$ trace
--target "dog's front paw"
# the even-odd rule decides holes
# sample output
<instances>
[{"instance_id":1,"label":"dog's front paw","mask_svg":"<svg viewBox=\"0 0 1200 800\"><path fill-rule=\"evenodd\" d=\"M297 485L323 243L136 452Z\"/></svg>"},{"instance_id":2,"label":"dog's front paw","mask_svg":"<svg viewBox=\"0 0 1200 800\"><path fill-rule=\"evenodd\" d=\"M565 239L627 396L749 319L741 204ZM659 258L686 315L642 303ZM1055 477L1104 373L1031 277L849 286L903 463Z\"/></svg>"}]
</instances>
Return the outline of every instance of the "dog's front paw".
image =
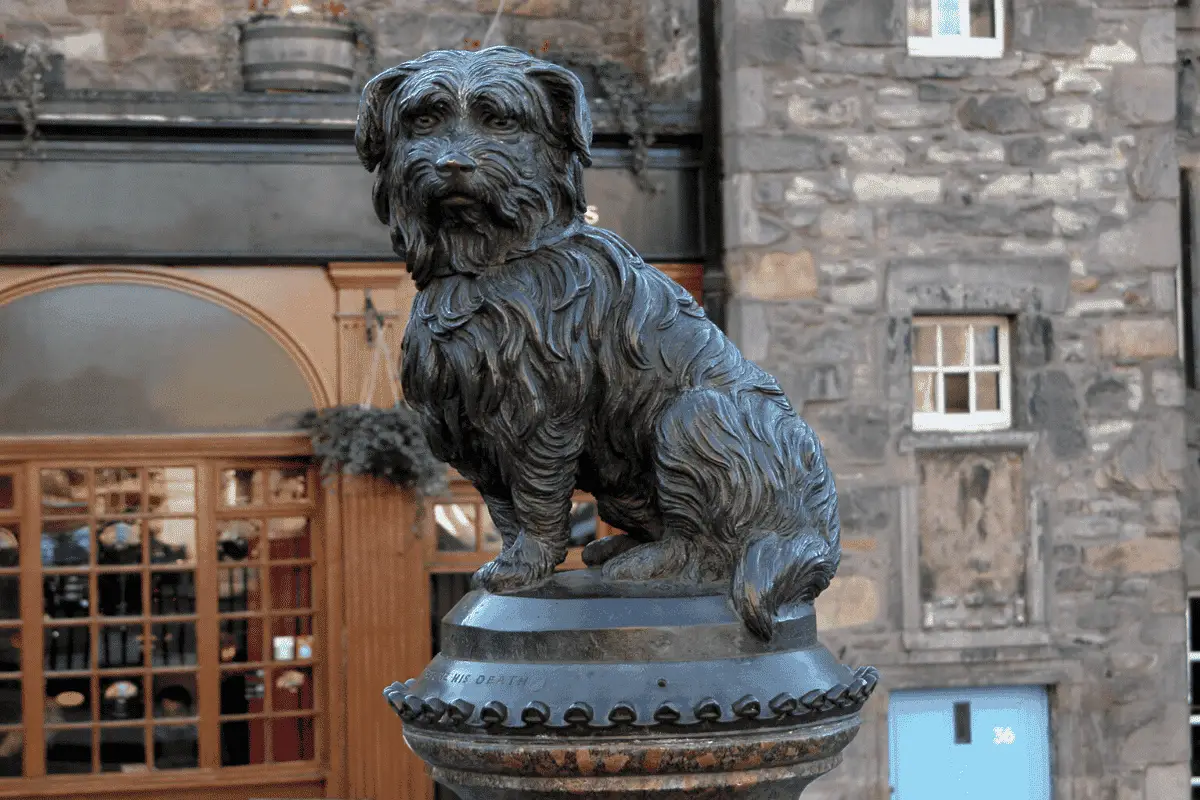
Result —
<instances>
[{"instance_id":1,"label":"dog's front paw","mask_svg":"<svg viewBox=\"0 0 1200 800\"><path fill-rule=\"evenodd\" d=\"M510 548L505 549L494 559L479 569L473 576L472 587L495 593L517 590L535 585L553 572L558 562L542 544L520 533Z\"/></svg>"}]
</instances>

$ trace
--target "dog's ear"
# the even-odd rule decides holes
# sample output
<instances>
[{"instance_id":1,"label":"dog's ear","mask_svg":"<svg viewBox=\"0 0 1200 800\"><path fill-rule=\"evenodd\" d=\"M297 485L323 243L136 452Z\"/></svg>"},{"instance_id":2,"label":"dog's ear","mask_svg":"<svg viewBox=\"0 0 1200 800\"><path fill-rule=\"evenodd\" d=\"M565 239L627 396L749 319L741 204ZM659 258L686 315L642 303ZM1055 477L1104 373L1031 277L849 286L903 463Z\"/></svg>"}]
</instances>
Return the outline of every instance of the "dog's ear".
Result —
<instances>
[{"instance_id":1,"label":"dog's ear","mask_svg":"<svg viewBox=\"0 0 1200 800\"><path fill-rule=\"evenodd\" d=\"M591 166L590 149L592 138L592 122L589 108L582 83L574 73L563 67L549 62L541 61L526 69L526 75L541 85L552 107L554 122L559 128L559 133L566 137L571 147L579 156L584 166Z\"/></svg>"},{"instance_id":2,"label":"dog's ear","mask_svg":"<svg viewBox=\"0 0 1200 800\"><path fill-rule=\"evenodd\" d=\"M355 144L359 160L368 171L373 171L385 157L387 145L387 125L383 115L388 99L406 79L417 72L416 68L409 64L402 64L376 75L365 85L361 95L356 121Z\"/></svg>"}]
</instances>

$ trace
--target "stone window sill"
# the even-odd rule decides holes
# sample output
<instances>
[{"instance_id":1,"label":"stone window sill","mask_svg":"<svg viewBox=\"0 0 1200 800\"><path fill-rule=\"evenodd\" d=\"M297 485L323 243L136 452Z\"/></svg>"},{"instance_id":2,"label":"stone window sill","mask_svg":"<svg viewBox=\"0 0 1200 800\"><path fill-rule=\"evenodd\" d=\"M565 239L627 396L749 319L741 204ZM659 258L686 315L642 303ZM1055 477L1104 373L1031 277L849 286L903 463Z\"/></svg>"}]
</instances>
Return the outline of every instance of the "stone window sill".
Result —
<instances>
[{"instance_id":1,"label":"stone window sill","mask_svg":"<svg viewBox=\"0 0 1200 800\"><path fill-rule=\"evenodd\" d=\"M1022 647L1048 645L1051 641L1050 634L1045 628L1034 626L1033 627L990 630L944 631L904 630L903 635L903 642L906 649L914 650Z\"/></svg>"},{"instance_id":2,"label":"stone window sill","mask_svg":"<svg viewBox=\"0 0 1200 800\"><path fill-rule=\"evenodd\" d=\"M908 54L913 57L998 59L1004 56L1004 41L998 37L948 36L925 37L921 36L909 36L907 40Z\"/></svg>"},{"instance_id":3,"label":"stone window sill","mask_svg":"<svg viewBox=\"0 0 1200 800\"><path fill-rule=\"evenodd\" d=\"M933 450L1031 450L1036 446L1039 436L1038 432L1017 430L962 432L910 432L901 436L898 445L900 454L908 454L916 451Z\"/></svg>"}]
</instances>

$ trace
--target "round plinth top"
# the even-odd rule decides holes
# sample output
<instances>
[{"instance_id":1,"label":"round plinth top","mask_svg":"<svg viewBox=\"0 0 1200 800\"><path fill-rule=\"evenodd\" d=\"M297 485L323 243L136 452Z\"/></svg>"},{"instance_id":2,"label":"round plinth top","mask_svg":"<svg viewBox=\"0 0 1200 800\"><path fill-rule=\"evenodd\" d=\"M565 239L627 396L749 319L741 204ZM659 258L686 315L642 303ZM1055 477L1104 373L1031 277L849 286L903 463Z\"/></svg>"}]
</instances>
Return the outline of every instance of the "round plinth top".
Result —
<instances>
[{"instance_id":1,"label":"round plinth top","mask_svg":"<svg viewBox=\"0 0 1200 800\"><path fill-rule=\"evenodd\" d=\"M561 572L535 589L503 594L474 591L462 599L442 621L442 652L448 659L589 663L691 661L742 657L801 649L817 646L815 614L810 604L798 604L781 612L773 641L760 641L746 630L727 596L727 584L685 584L661 582L614 582L604 580L596 569Z\"/></svg>"},{"instance_id":2,"label":"round plinth top","mask_svg":"<svg viewBox=\"0 0 1200 800\"><path fill-rule=\"evenodd\" d=\"M869 667L854 672L842 665L818 642L813 607L802 603L781 611L774 638L766 643L750 634L734 611L724 584L616 583L605 581L596 569L561 573L534 589L502 594L474 591L462 599L442 621L442 649L419 678L390 686L384 694L409 725L480 734L538 735L552 730L589 735L619 734L653 728L684 734L710 730L811 723L856 712L874 687L878 675Z\"/></svg>"}]
</instances>

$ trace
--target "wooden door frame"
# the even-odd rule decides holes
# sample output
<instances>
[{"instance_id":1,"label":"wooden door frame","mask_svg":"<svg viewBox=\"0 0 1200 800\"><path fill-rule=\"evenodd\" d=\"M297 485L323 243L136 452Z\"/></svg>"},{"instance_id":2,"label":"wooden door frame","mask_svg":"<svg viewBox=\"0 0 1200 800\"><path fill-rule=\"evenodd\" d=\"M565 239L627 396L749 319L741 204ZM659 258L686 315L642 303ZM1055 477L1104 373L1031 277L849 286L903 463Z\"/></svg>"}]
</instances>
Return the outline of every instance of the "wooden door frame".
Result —
<instances>
[{"instance_id":1,"label":"wooden door frame","mask_svg":"<svg viewBox=\"0 0 1200 800\"><path fill-rule=\"evenodd\" d=\"M48 776L0 780L0 798L108 796L114 798L136 797L145 791L155 798L194 797L199 790L241 787L270 792L272 786L325 784L325 796L342 797L346 781L345 655L342 645L344 639L342 545L337 491L324 490L314 503L323 542L321 595L326 604L322 611L326 654L322 664L326 688L319 699L325 731L323 752L318 752L316 762L293 765L272 765L144 773L132 778L128 775ZM92 461L217 460L245 460L279 458L312 459L312 446L308 435L291 433L206 435L208 434L76 437L59 435L23 437L0 437L0 463ZM41 617L28 618L32 612L22 614L22 636L28 643L32 629L40 629ZM26 485L23 498L29 503L35 489ZM37 686L37 699L45 692ZM31 518L27 507L22 519ZM198 503L197 514L205 517Z\"/></svg>"}]
</instances>

